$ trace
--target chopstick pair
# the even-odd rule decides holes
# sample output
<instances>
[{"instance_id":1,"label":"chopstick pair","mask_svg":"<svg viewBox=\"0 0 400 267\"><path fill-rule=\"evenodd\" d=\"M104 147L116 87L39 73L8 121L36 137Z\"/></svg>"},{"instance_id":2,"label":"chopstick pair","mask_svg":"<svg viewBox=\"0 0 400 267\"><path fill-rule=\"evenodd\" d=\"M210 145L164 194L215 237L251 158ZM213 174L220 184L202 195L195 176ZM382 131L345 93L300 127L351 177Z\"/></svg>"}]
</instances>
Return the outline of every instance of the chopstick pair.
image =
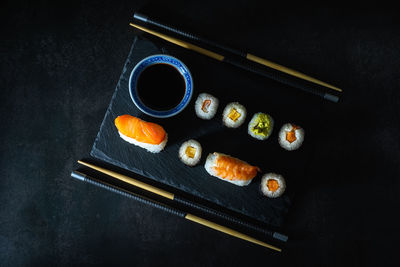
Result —
<instances>
[{"instance_id":1,"label":"chopstick pair","mask_svg":"<svg viewBox=\"0 0 400 267\"><path fill-rule=\"evenodd\" d=\"M225 62L245 70L274 80L309 93L316 95L333 102L338 102L339 97L329 93L324 89L329 89L342 93L342 89L312 77L300 72L281 65L246 52L244 52L231 48L192 34L162 23L142 14L134 13L134 19L142 23L150 25L178 35L182 37L223 51L224 55L204 48L162 33L160 33L137 24L130 23L131 26L184 48L191 50L215 59L219 61ZM243 63L243 60L251 62L256 63L255 65ZM228 55L233 55L242 59L241 61ZM260 65L265 68L260 68Z\"/></svg>"},{"instance_id":2,"label":"chopstick pair","mask_svg":"<svg viewBox=\"0 0 400 267\"><path fill-rule=\"evenodd\" d=\"M82 161L78 161L78 163L108 175L119 180L153 193L185 205L185 206L192 207L210 214L217 216L226 220L267 234L278 240L286 242L288 237L276 232L268 231L259 227L222 213L182 198L162 189L153 186L132 178L98 166ZM281 249L229 228L215 223L200 217L179 210L138 195L117 187L84 175L82 173L74 174L70 174L75 178L81 177L79 179L123 195L130 194L134 196L133 198L137 199L142 202L140 198L145 199L146 203L152 202L151 206L160 208L166 211L184 218L230 235L280 252Z\"/></svg>"}]
</instances>

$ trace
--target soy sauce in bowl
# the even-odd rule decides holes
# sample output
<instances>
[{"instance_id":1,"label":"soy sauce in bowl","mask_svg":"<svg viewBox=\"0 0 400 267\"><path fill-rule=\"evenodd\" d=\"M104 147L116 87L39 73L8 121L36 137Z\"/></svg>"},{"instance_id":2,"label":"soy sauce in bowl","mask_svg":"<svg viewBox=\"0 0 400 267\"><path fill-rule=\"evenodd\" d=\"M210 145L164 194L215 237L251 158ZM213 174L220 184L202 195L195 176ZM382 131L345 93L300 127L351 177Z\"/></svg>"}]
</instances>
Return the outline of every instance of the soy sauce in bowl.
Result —
<instances>
[{"instance_id":1,"label":"soy sauce in bowl","mask_svg":"<svg viewBox=\"0 0 400 267\"><path fill-rule=\"evenodd\" d=\"M163 54L155 54L147 57L138 62L134 67L129 78L129 94L135 106L144 113L150 116L158 118L166 118L174 116L180 113L188 106L193 94L193 79L189 70L185 64L178 59L169 55Z\"/></svg>"},{"instance_id":2,"label":"soy sauce in bowl","mask_svg":"<svg viewBox=\"0 0 400 267\"><path fill-rule=\"evenodd\" d=\"M182 100L185 94L185 81L183 77L176 68L168 64L158 63L146 67L140 74L138 78L136 87L138 96L143 103L143 104L152 109L158 111L164 111L172 109L178 105Z\"/></svg>"}]
</instances>

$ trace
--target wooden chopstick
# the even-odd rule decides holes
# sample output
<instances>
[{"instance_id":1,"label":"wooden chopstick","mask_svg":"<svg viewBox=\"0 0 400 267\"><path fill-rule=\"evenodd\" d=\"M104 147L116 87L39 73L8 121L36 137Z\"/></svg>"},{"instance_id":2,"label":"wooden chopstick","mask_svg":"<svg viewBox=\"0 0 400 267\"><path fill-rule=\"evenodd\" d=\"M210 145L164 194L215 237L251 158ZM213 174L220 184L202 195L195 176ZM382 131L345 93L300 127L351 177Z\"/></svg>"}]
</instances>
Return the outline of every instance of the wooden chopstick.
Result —
<instances>
[{"instance_id":1,"label":"wooden chopstick","mask_svg":"<svg viewBox=\"0 0 400 267\"><path fill-rule=\"evenodd\" d=\"M183 197L174 194L167 191L145 183L136 179L132 178L110 170L93 164L78 160L78 163L100 172L119 180L134 186L153 193L158 195L169 199L175 201L188 207L193 207L203 212L216 216L225 220L248 228L260 232L280 241L286 242L289 239L286 235L273 231L268 230L247 222L231 216L225 213L220 212L205 206L201 205Z\"/></svg>"},{"instance_id":2,"label":"wooden chopstick","mask_svg":"<svg viewBox=\"0 0 400 267\"><path fill-rule=\"evenodd\" d=\"M245 70L274 80L279 82L323 98L330 101L334 102L338 102L339 97L331 94L321 89L327 87L320 86L321 88L316 87L316 84L312 83L306 84L303 79L299 79L291 75L285 76L280 72L275 69L271 68L267 68L261 69L256 66L252 66L248 64L245 64L231 57L227 57L209 50L179 39L163 34L139 25L132 23L129 25L145 32L182 47L199 53L215 59L222 62L228 63L232 65Z\"/></svg>"},{"instance_id":3,"label":"wooden chopstick","mask_svg":"<svg viewBox=\"0 0 400 267\"><path fill-rule=\"evenodd\" d=\"M77 171L75 171L70 174L74 178L91 184L102 188L110 191L141 202L160 209L170 213L207 227L241 239L276 251L281 252L282 250L277 247L264 242L242 233L222 225L213 222L189 213L184 212L180 210L169 206L151 199L132 192L130 192L119 187L94 178Z\"/></svg>"},{"instance_id":4,"label":"wooden chopstick","mask_svg":"<svg viewBox=\"0 0 400 267\"><path fill-rule=\"evenodd\" d=\"M343 90L333 85L331 85L327 83L312 77L300 72L281 65L268 60L251 54L250 53L246 53L246 57L247 59L252 61L269 67L285 73L316 84L332 89L339 92L343 92L341 91Z\"/></svg>"},{"instance_id":5,"label":"wooden chopstick","mask_svg":"<svg viewBox=\"0 0 400 267\"><path fill-rule=\"evenodd\" d=\"M132 23L129 25L138 29L160 38L169 42L187 49L192 50L199 53L220 61L222 61L226 58L222 55L214 52L200 47L196 45L190 43L170 36L157 32L142 26Z\"/></svg>"},{"instance_id":6,"label":"wooden chopstick","mask_svg":"<svg viewBox=\"0 0 400 267\"><path fill-rule=\"evenodd\" d=\"M217 43L215 42L181 30L177 28L170 25L165 24L155 20L147 16L136 12L133 17L137 20L142 22L162 29L179 35L183 37L197 42L201 42L205 44L233 54L238 56L274 69L279 71L313 83L332 89L339 92L342 92L342 89L322 81L300 72L281 65L273 62L269 60L259 57L249 53L240 51Z\"/></svg>"}]
</instances>

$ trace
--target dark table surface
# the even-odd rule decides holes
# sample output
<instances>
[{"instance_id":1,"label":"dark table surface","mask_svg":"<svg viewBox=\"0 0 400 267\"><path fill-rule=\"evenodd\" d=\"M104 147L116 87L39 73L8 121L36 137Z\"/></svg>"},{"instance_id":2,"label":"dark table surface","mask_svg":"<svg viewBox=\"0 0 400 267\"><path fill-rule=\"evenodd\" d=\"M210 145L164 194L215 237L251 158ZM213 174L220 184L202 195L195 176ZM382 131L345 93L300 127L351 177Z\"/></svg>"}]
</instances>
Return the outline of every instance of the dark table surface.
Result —
<instances>
[{"instance_id":1,"label":"dark table surface","mask_svg":"<svg viewBox=\"0 0 400 267\"><path fill-rule=\"evenodd\" d=\"M388 6L329 7L280 4L261 5L256 2L244 1L227 2L205 1L194 3L163 1L96 1L81 3L46 1L15 1L1 4L0 71L1 96L0 213L0 266L36 265L122 265L139 266L182 265L205 266L264 264L272 266L382 266L395 265L398 228L400 161L400 22L396 9ZM339 104L324 104L316 111L325 114L320 124L319 143L303 178L304 182L294 200L287 219L281 231L289 235L290 240L280 254L225 235L94 187L72 180L69 173L79 167L75 161L88 156L134 38L128 24L134 10L139 10L237 48L245 48L253 53L313 75L343 87L345 92Z\"/></svg>"}]
</instances>

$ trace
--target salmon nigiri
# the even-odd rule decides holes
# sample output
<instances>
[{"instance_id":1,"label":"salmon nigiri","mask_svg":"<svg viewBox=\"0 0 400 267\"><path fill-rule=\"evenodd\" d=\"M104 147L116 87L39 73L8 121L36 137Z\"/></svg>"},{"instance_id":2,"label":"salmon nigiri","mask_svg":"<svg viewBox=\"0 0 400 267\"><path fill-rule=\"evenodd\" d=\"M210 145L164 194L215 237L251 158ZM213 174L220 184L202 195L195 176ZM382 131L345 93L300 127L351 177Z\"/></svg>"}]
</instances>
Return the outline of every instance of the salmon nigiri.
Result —
<instances>
[{"instance_id":1,"label":"salmon nigiri","mask_svg":"<svg viewBox=\"0 0 400 267\"><path fill-rule=\"evenodd\" d=\"M141 147L146 149L150 152L157 153L163 150L167 142L167 134L163 127L157 124L149 122L144 121L136 117L129 115L120 115L115 120L115 125L117 128L121 138L130 143Z\"/></svg>"},{"instance_id":2,"label":"salmon nigiri","mask_svg":"<svg viewBox=\"0 0 400 267\"><path fill-rule=\"evenodd\" d=\"M239 159L220 153L215 152L208 156L205 164L205 168L209 174L225 181L232 183L236 185L243 186L248 185L255 176L261 171L259 167L253 166Z\"/></svg>"}]
</instances>

